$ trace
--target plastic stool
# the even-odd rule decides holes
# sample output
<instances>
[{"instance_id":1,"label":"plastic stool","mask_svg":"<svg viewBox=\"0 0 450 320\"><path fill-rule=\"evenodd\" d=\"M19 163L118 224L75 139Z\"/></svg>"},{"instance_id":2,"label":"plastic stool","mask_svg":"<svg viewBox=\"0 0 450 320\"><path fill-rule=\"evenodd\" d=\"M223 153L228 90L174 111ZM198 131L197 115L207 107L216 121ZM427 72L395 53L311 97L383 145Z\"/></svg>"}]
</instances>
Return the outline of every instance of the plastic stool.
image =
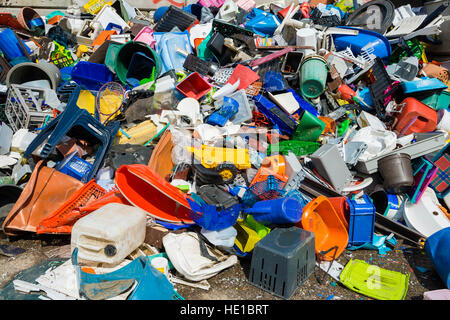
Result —
<instances>
[{"instance_id":1,"label":"plastic stool","mask_svg":"<svg viewBox=\"0 0 450 320\"><path fill-rule=\"evenodd\" d=\"M45 144L40 154L41 157L47 158L65 135L76 138L81 137L89 141L96 143L102 144L98 149L92 169L89 173L82 178L81 182L86 182L92 179L103 164L106 155L120 126L120 122L110 122L106 127L90 115L88 111L77 107L76 103L80 92L80 87L77 87L71 96L64 112L49 123L32 142L24 153L24 157L28 158L32 152L45 142ZM48 138L47 142L44 141Z\"/></svg>"},{"instance_id":2,"label":"plastic stool","mask_svg":"<svg viewBox=\"0 0 450 320\"><path fill-rule=\"evenodd\" d=\"M401 136L406 135L413 133L421 133L430 132L436 129L437 123L437 112L423 103L412 97L407 97L401 103L406 105L403 108L401 113L396 118L396 123L394 128Z\"/></svg>"}]
</instances>

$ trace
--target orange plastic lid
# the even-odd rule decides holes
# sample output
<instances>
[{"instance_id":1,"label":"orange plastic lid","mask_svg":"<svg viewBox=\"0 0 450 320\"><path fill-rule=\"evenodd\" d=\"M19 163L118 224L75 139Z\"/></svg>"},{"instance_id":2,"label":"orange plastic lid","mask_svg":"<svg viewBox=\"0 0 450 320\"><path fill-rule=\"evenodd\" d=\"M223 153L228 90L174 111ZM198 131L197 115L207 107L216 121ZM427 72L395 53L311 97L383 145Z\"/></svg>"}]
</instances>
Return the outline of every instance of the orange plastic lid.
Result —
<instances>
[{"instance_id":1,"label":"orange plastic lid","mask_svg":"<svg viewBox=\"0 0 450 320\"><path fill-rule=\"evenodd\" d=\"M329 261L335 257L336 260L348 245L348 233L345 227L331 203L325 196L320 196L307 204L303 209L302 217L300 223L302 228L315 234L315 249L319 259ZM321 254L321 252L329 251L327 254ZM329 250L337 245L337 249Z\"/></svg>"},{"instance_id":2,"label":"orange plastic lid","mask_svg":"<svg viewBox=\"0 0 450 320\"><path fill-rule=\"evenodd\" d=\"M187 200L189 197L177 188L166 181L147 166L140 164L134 164L132 165L123 165L116 171L115 182L117 187L121 193L131 204L144 210L150 215L157 219L173 223L178 223L193 224L191 217L191 210Z\"/></svg>"}]
</instances>

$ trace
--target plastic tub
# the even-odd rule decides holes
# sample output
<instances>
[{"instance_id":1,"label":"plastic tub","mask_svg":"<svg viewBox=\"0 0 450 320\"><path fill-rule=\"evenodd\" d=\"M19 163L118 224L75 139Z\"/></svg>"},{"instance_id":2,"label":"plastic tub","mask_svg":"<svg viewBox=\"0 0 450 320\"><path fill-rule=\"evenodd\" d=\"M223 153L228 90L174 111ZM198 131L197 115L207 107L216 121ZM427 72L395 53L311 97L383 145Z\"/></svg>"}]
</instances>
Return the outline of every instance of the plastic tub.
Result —
<instances>
[{"instance_id":1,"label":"plastic tub","mask_svg":"<svg viewBox=\"0 0 450 320\"><path fill-rule=\"evenodd\" d=\"M244 213L251 214L256 221L263 224L275 224L296 223L300 221L302 214L302 206L300 202L294 198L286 197L277 199L264 201L260 201L256 203L250 208L244 210Z\"/></svg>"},{"instance_id":2,"label":"plastic tub","mask_svg":"<svg viewBox=\"0 0 450 320\"><path fill-rule=\"evenodd\" d=\"M73 68L71 72L72 80L78 83L78 84L86 86L90 90L98 91L105 83L112 81L114 77L112 73L105 65L83 61L79 61Z\"/></svg>"},{"instance_id":3,"label":"plastic tub","mask_svg":"<svg viewBox=\"0 0 450 320\"><path fill-rule=\"evenodd\" d=\"M414 181L411 163L411 157L407 154L402 153L400 154L394 154L381 158L378 162L378 168L381 175L384 181L385 188L394 191L394 193L401 193L401 189L405 187L410 187L414 185Z\"/></svg>"},{"instance_id":4,"label":"plastic tub","mask_svg":"<svg viewBox=\"0 0 450 320\"><path fill-rule=\"evenodd\" d=\"M211 85L206 81L196 72L194 72L187 77L179 83L176 87L182 94L188 97L193 98L198 100L211 90Z\"/></svg>"},{"instance_id":5,"label":"plastic tub","mask_svg":"<svg viewBox=\"0 0 450 320\"><path fill-rule=\"evenodd\" d=\"M152 74L152 71L155 66L155 61L151 58L140 52L133 54L133 55L129 65L128 71L126 77L128 82L131 81L127 79L136 79L139 81L146 78L150 78Z\"/></svg>"},{"instance_id":6,"label":"plastic tub","mask_svg":"<svg viewBox=\"0 0 450 320\"><path fill-rule=\"evenodd\" d=\"M18 64L11 68L8 73L6 79L6 83L9 88L11 84L24 84L22 83L38 80L48 80L51 86L51 89L56 90L61 80L61 75L59 69L53 64L49 63L45 61L41 61L38 63L27 62Z\"/></svg>"},{"instance_id":7,"label":"plastic tub","mask_svg":"<svg viewBox=\"0 0 450 320\"><path fill-rule=\"evenodd\" d=\"M329 66L327 61L323 57L315 55L310 55L312 56L305 57L300 66L300 70L299 74L300 78L300 89L303 96L310 99L316 98L322 94L325 89Z\"/></svg>"},{"instance_id":8,"label":"plastic tub","mask_svg":"<svg viewBox=\"0 0 450 320\"><path fill-rule=\"evenodd\" d=\"M79 180L81 180L84 176L88 174L92 168L92 164L78 157L76 157L75 153L63 160L59 166L58 167L58 171L71 176Z\"/></svg>"},{"instance_id":9,"label":"plastic tub","mask_svg":"<svg viewBox=\"0 0 450 320\"><path fill-rule=\"evenodd\" d=\"M144 54L148 57L153 59L156 63L155 78L158 77L161 71L161 67L159 58L155 51L145 44L145 43L133 41L129 41L121 46L117 51L117 54L114 66L114 69L118 77L123 84L126 84L126 78L129 66L133 56L136 52L140 52Z\"/></svg>"}]
</instances>

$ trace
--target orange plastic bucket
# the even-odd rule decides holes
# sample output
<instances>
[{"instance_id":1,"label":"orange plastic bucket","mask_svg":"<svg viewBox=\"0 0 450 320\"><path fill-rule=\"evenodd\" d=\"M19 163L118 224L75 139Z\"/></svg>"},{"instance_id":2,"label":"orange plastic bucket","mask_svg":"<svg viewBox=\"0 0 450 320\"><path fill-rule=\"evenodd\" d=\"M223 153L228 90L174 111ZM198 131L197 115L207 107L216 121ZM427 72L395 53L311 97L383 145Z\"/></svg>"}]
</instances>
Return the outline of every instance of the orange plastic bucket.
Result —
<instances>
[{"instance_id":1,"label":"orange plastic bucket","mask_svg":"<svg viewBox=\"0 0 450 320\"><path fill-rule=\"evenodd\" d=\"M304 208L302 218L299 224L302 228L315 234L315 250L320 260L330 261L334 257L336 260L347 246L348 242L348 233L344 225L339 217L330 201L324 196L319 196L307 204Z\"/></svg>"}]
</instances>

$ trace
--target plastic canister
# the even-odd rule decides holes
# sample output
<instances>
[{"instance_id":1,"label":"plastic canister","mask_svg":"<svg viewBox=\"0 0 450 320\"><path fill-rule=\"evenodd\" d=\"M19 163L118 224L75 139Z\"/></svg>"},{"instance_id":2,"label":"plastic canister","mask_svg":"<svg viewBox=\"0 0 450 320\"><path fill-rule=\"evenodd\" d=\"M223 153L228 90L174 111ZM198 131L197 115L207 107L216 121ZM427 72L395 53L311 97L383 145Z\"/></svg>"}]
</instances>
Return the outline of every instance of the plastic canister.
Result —
<instances>
[{"instance_id":1,"label":"plastic canister","mask_svg":"<svg viewBox=\"0 0 450 320\"><path fill-rule=\"evenodd\" d=\"M328 63L326 59L318 55L312 55L305 57L301 64L299 73L300 79L300 89L303 96L310 99L316 98L324 92L326 83L327 76L329 68Z\"/></svg>"},{"instance_id":2,"label":"plastic canister","mask_svg":"<svg viewBox=\"0 0 450 320\"><path fill-rule=\"evenodd\" d=\"M71 249L78 247L79 258L84 260L105 263L113 265L120 263L123 259L143 243L146 231L146 212L139 208L127 205L116 203L110 203L81 218L74 224L71 235Z\"/></svg>"}]
</instances>

